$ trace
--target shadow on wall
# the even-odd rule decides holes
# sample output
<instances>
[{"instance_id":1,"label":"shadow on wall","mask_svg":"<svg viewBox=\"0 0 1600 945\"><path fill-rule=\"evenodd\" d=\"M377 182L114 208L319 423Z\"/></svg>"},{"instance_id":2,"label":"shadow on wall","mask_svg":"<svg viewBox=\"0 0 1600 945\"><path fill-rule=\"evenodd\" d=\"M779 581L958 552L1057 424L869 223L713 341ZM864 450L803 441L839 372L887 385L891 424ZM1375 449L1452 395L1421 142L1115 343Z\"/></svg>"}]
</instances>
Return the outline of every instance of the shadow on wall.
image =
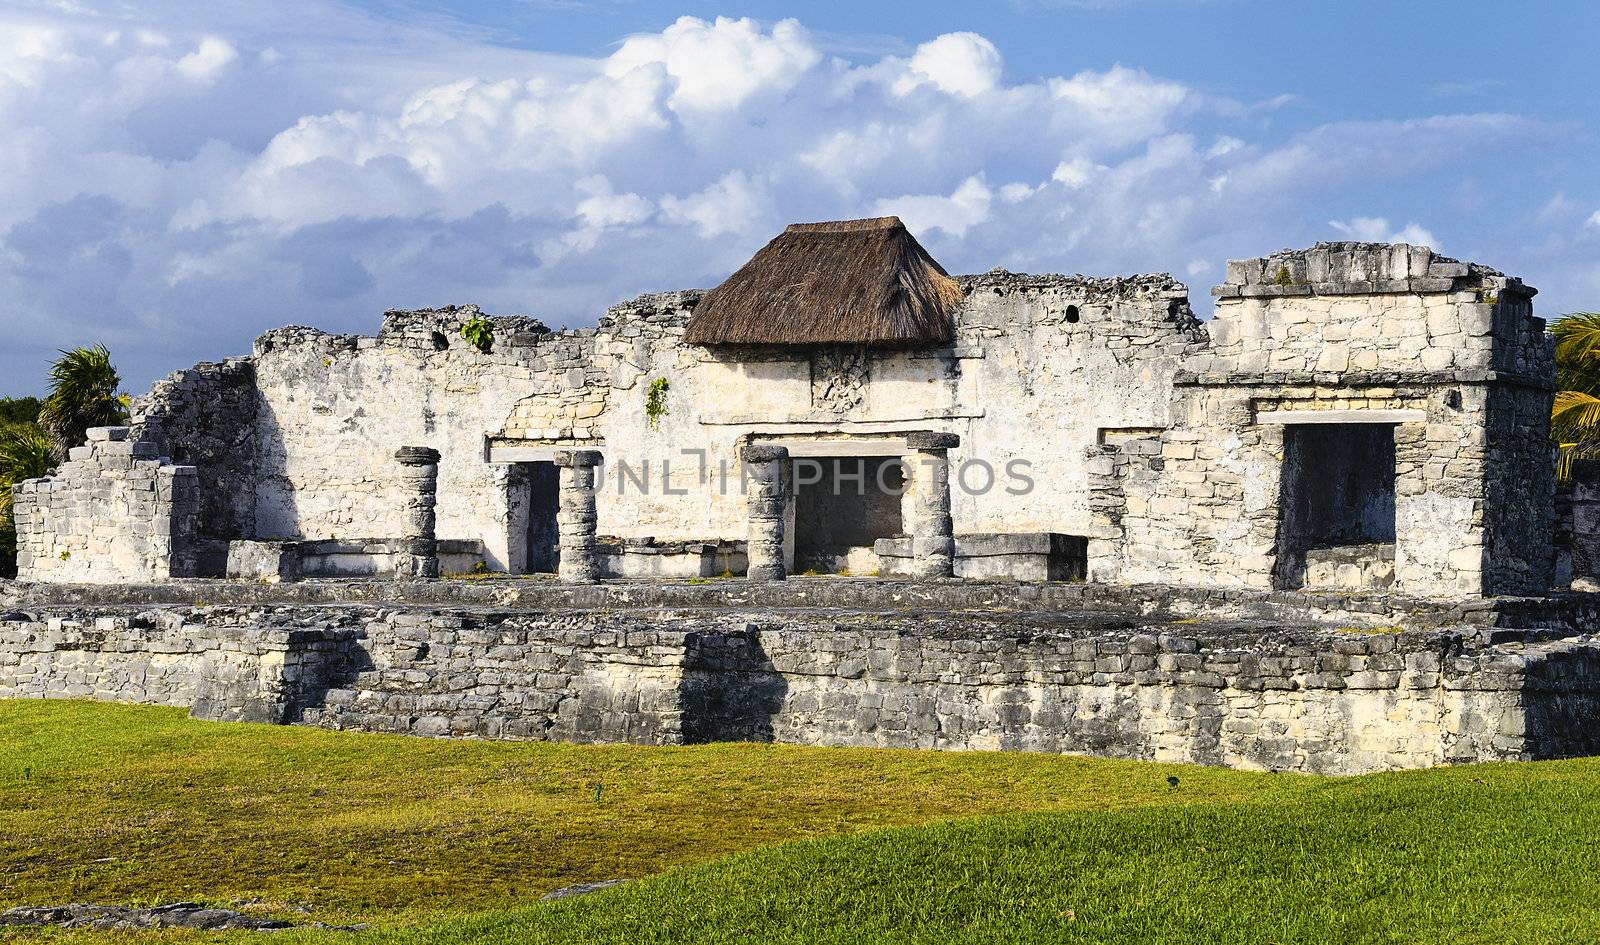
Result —
<instances>
[{"instance_id":1,"label":"shadow on wall","mask_svg":"<svg viewBox=\"0 0 1600 945\"><path fill-rule=\"evenodd\" d=\"M254 533L243 537L265 540L303 539L294 485L287 476L287 450L283 430L269 400L260 393L255 415L254 441L256 445L256 477L254 487Z\"/></svg>"},{"instance_id":2,"label":"shadow on wall","mask_svg":"<svg viewBox=\"0 0 1600 945\"><path fill-rule=\"evenodd\" d=\"M1525 750L1529 757L1540 760L1563 758L1600 756L1600 688L1593 683L1600 670L1600 656L1590 649L1565 652L1557 651L1531 658L1523 675L1522 692Z\"/></svg>"},{"instance_id":3,"label":"shadow on wall","mask_svg":"<svg viewBox=\"0 0 1600 945\"><path fill-rule=\"evenodd\" d=\"M686 636L681 689L684 742L689 744L728 741L774 742L774 723L786 700L788 684L769 659L761 643L760 631L751 626L741 631L711 634L693 633Z\"/></svg>"}]
</instances>

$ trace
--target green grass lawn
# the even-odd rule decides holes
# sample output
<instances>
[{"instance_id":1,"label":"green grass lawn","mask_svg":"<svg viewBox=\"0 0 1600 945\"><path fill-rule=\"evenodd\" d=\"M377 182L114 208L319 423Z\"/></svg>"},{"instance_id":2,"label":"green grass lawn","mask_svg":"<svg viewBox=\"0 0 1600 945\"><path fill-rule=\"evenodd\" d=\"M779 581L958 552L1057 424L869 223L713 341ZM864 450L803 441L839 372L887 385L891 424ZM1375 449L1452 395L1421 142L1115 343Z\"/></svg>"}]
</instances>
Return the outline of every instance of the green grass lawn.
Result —
<instances>
[{"instance_id":1,"label":"green grass lawn","mask_svg":"<svg viewBox=\"0 0 1600 945\"><path fill-rule=\"evenodd\" d=\"M1339 780L1037 755L933 753L731 745L661 748L460 742L193 722L175 710L60 702L0 702L0 906L78 901L142 904L192 898L223 905L258 898L275 914L302 907L324 922L373 922L370 933L276 933L275 940L366 943L545 942L1600 942L1600 762L1491 765ZM533 905L539 894L570 883L620 877L650 878L575 900ZM105 939L106 935L10 932L6 939Z\"/></svg>"}]
</instances>

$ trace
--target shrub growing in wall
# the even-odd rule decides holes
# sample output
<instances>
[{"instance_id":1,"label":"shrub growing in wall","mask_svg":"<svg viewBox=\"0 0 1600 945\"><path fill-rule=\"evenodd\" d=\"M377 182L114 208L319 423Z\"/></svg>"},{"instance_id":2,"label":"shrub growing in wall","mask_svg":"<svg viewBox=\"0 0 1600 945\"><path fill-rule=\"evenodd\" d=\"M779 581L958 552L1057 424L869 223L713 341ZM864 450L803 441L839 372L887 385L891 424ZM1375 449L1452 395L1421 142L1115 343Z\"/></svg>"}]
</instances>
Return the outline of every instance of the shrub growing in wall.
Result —
<instances>
[{"instance_id":1,"label":"shrub growing in wall","mask_svg":"<svg viewBox=\"0 0 1600 945\"><path fill-rule=\"evenodd\" d=\"M481 316L476 316L463 324L460 330L460 335L482 353L489 353L493 345L493 324L488 318Z\"/></svg>"},{"instance_id":2,"label":"shrub growing in wall","mask_svg":"<svg viewBox=\"0 0 1600 945\"><path fill-rule=\"evenodd\" d=\"M662 416L669 412L666 403L666 396L669 386L667 379L663 377L657 377L650 384L646 391L645 408L645 413L649 426L653 429L657 427Z\"/></svg>"}]
</instances>

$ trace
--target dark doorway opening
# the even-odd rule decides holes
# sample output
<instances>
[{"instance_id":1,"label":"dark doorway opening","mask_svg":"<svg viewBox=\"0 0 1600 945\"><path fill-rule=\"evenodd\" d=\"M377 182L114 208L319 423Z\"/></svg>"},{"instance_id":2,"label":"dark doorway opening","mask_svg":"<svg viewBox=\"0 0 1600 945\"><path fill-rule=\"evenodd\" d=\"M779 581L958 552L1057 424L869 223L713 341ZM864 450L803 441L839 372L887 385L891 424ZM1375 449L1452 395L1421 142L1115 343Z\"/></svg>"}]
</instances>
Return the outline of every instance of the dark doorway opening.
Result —
<instances>
[{"instance_id":1,"label":"dark doorway opening","mask_svg":"<svg viewBox=\"0 0 1600 945\"><path fill-rule=\"evenodd\" d=\"M1284 460L1280 484L1279 587L1291 588L1382 589L1392 581L1395 533L1395 445L1393 424L1295 424L1284 427Z\"/></svg>"},{"instance_id":2,"label":"dark doorway opening","mask_svg":"<svg viewBox=\"0 0 1600 945\"><path fill-rule=\"evenodd\" d=\"M899 457L844 457L838 458L802 458L794 460L794 567L796 571L869 573L879 567L873 545L877 539L902 535L901 494L904 490L904 471Z\"/></svg>"},{"instance_id":3,"label":"dark doorway opening","mask_svg":"<svg viewBox=\"0 0 1600 945\"><path fill-rule=\"evenodd\" d=\"M559 535L556 518L559 504L559 487L558 470L553 462L518 463L514 487L519 494L521 515L513 514L513 524L521 524L523 560L523 573L557 573L559 560ZM517 541L516 528L511 539Z\"/></svg>"}]
</instances>

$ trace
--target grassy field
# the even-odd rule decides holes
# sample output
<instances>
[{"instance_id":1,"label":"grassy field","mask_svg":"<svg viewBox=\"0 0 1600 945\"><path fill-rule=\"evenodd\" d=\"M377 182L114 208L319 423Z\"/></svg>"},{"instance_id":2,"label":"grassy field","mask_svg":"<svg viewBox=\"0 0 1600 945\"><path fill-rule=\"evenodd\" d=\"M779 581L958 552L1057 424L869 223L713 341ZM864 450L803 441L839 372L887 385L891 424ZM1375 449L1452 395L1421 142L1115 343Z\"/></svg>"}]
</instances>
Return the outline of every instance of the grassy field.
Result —
<instances>
[{"instance_id":1,"label":"grassy field","mask_svg":"<svg viewBox=\"0 0 1600 945\"><path fill-rule=\"evenodd\" d=\"M260 901L267 912L375 925L369 933L279 933L274 940L366 943L549 942L1600 942L1600 764L1590 761L1470 767L1351 779L1327 779L1049 756L868 751L729 745L671 749L459 742L192 722L172 710L72 703L0 702L0 904ZM532 905L541 893L570 883L621 877L653 877L576 900ZM7 939L83 940L98 936L12 931Z\"/></svg>"}]
</instances>

